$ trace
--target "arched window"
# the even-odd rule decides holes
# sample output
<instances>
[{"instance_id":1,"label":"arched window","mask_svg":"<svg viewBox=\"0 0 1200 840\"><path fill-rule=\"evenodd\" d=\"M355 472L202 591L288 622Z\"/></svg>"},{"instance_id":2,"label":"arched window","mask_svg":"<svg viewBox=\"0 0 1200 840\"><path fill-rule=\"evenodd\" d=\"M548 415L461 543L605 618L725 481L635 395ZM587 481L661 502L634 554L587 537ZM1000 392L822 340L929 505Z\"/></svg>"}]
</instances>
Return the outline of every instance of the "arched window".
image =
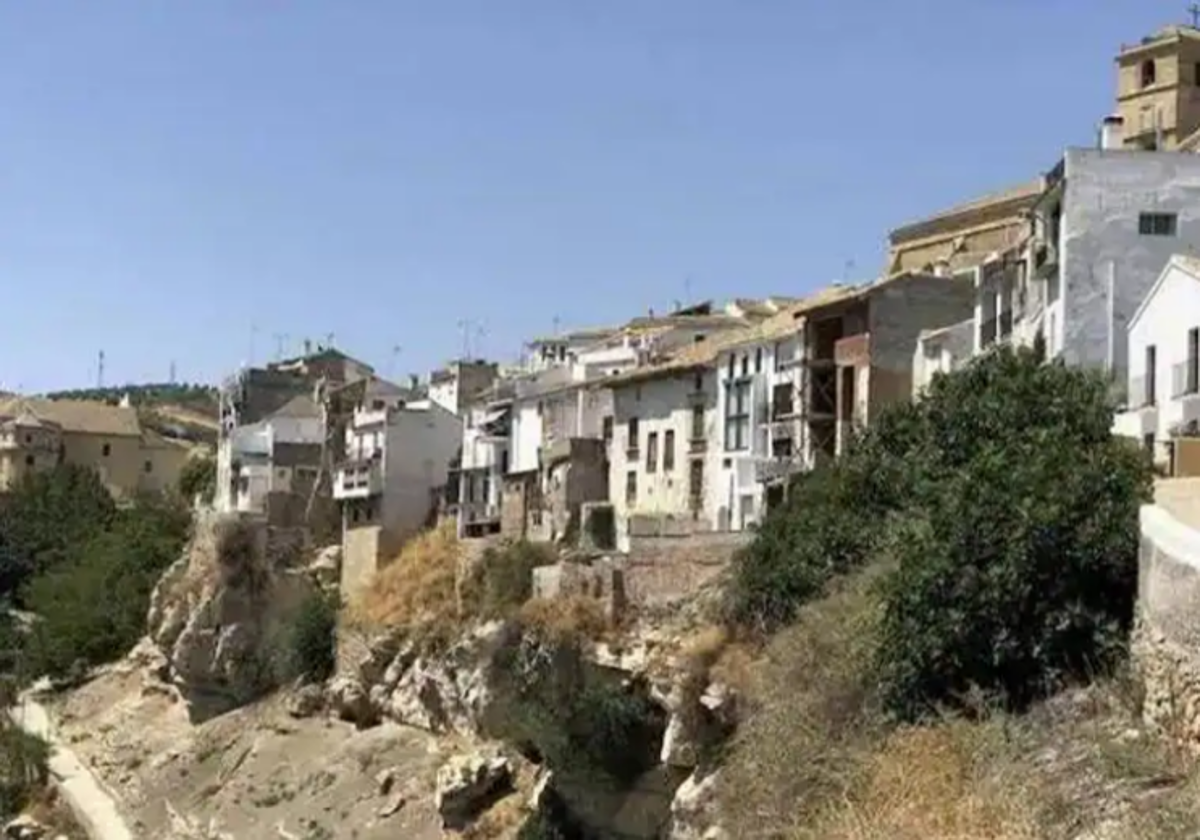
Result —
<instances>
[{"instance_id":1,"label":"arched window","mask_svg":"<svg viewBox=\"0 0 1200 840\"><path fill-rule=\"evenodd\" d=\"M1148 59L1141 64L1141 87L1147 87L1156 83L1156 65L1154 59Z\"/></svg>"}]
</instances>

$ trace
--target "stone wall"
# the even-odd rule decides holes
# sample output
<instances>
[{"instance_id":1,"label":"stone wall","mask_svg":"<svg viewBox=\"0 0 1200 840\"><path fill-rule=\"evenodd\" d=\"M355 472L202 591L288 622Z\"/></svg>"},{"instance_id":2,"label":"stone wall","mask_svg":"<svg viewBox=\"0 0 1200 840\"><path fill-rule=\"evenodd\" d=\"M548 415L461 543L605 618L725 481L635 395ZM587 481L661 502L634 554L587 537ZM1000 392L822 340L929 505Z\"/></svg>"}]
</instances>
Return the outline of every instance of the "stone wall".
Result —
<instances>
[{"instance_id":1,"label":"stone wall","mask_svg":"<svg viewBox=\"0 0 1200 840\"><path fill-rule=\"evenodd\" d=\"M735 552L750 542L753 536L751 532L720 532L687 536L632 538L629 552L623 559L622 569L626 594L631 603L643 606L658 606L693 594L700 588L715 579L728 565Z\"/></svg>"},{"instance_id":2,"label":"stone wall","mask_svg":"<svg viewBox=\"0 0 1200 840\"><path fill-rule=\"evenodd\" d=\"M1144 715L1147 721L1158 726L1195 747L1200 748L1200 532L1184 524L1163 507L1148 504L1142 508L1137 617L1133 641L1133 656L1145 688Z\"/></svg>"}]
</instances>

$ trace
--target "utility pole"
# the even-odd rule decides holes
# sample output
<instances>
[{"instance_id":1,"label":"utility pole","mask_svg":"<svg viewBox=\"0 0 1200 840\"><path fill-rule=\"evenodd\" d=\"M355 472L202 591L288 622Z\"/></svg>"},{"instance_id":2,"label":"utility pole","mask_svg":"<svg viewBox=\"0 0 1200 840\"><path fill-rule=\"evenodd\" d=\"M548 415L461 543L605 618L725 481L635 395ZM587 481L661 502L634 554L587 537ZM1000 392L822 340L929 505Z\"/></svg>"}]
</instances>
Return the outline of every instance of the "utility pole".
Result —
<instances>
[{"instance_id":1,"label":"utility pole","mask_svg":"<svg viewBox=\"0 0 1200 840\"><path fill-rule=\"evenodd\" d=\"M391 350L391 353L388 364L388 379L393 381L396 371L396 367L398 359L402 351L402 347L399 345L394 345Z\"/></svg>"},{"instance_id":2,"label":"utility pole","mask_svg":"<svg viewBox=\"0 0 1200 840\"><path fill-rule=\"evenodd\" d=\"M97 379L97 388L104 388L105 366L105 352L101 349L98 354Z\"/></svg>"},{"instance_id":3,"label":"utility pole","mask_svg":"<svg viewBox=\"0 0 1200 840\"><path fill-rule=\"evenodd\" d=\"M169 383L173 385L176 384L176 364L174 360L171 360L169 368Z\"/></svg>"}]
</instances>

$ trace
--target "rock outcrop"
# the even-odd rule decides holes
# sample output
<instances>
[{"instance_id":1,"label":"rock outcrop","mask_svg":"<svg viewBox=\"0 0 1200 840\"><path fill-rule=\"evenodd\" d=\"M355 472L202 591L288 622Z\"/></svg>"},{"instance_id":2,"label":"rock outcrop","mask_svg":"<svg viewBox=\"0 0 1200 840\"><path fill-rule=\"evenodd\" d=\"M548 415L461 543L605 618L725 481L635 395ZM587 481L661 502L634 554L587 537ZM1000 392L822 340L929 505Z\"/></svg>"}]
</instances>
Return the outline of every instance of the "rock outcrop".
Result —
<instances>
[{"instance_id":1,"label":"rock outcrop","mask_svg":"<svg viewBox=\"0 0 1200 840\"><path fill-rule=\"evenodd\" d=\"M512 770L510 763L505 757L496 753L479 752L454 757L438 770L435 804L446 828L460 830L470 824L472 820L496 801L511 792Z\"/></svg>"},{"instance_id":2,"label":"rock outcrop","mask_svg":"<svg viewBox=\"0 0 1200 840\"><path fill-rule=\"evenodd\" d=\"M148 619L149 640L166 656L165 677L179 689L195 722L250 702L286 679L277 653L288 617L317 589L301 563L302 545L300 534L268 528L263 520L242 515L209 513L197 516L192 537L179 560L166 572L153 593Z\"/></svg>"}]
</instances>

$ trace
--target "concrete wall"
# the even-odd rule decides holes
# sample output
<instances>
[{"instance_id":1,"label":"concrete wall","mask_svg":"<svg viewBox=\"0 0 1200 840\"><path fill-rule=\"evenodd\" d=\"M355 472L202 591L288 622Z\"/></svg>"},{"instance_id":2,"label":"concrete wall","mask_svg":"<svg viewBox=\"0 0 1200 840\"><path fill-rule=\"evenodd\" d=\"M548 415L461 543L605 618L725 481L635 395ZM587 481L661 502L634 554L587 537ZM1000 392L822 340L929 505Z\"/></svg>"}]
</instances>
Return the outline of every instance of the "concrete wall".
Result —
<instances>
[{"instance_id":1,"label":"concrete wall","mask_svg":"<svg viewBox=\"0 0 1200 840\"><path fill-rule=\"evenodd\" d=\"M513 409L509 468L509 472L524 472L538 468L538 451L542 438L542 422L537 412L537 400L523 400L514 404Z\"/></svg>"},{"instance_id":2,"label":"concrete wall","mask_svg":"<svg viewBox=\"0 0 1200 840\"><path fill-rule=\"evenodd\" d=\"M972 317L975 311L976 291L973 284L960 278L915 275L884 286L871 295L868 320L871 372L867 418L890 403L911 398L913 390L913 357L918 348L921 331L950 326Z\"/></svg>"},{"instance_id":3,"label":"concrete wall","mask_svg":"<svg viewBox=\"0 0 1200 840\"><path fill-rule=\"evenodd\" d=\"M384 484L381 505L381 525L392 538L403 538L420 529L424 524L431 510L433 489L446 485L451 462L459 451L462 439L462 425L459 416L432 402L426 410L400 410L389 414L384 440L383 467Z\"/></svg>"},{"instance_id":4,"label":"concrete wall","mask_svg":"<svg viewBox=\"0 0 1200 840\"><path fill-rule=\"evenodd\" d=\"M950 327L930 332L918 339L918 344L913 357L913 397L919 396L929 385L936 373L947 373L957 369L967 362L972 356L975 331L974 319L963 321Z\"/></svg>"},{"instance_id":5,"label":"concrete wall","mask_svg":"<svg viewBox=\"0 0 1200 840\"><path fill-rule=\"evenodd\" d=\"M1102 367L1107 363L1110 334L1114 345L1114 369L1121 380L1127 367L1127 325L1172 253L1185 253L1200 244L1200 155L1120 150L1069 149L1065 159L1066 182L1062 234L1059 248L1062 289L1062 357L1070 364ZM1139 213L1178 213L1177 236L1152 236L1139 234ZM1110 319L1108 287L1111 271L1115 291Z\"/></svg>"}]
</instances>

